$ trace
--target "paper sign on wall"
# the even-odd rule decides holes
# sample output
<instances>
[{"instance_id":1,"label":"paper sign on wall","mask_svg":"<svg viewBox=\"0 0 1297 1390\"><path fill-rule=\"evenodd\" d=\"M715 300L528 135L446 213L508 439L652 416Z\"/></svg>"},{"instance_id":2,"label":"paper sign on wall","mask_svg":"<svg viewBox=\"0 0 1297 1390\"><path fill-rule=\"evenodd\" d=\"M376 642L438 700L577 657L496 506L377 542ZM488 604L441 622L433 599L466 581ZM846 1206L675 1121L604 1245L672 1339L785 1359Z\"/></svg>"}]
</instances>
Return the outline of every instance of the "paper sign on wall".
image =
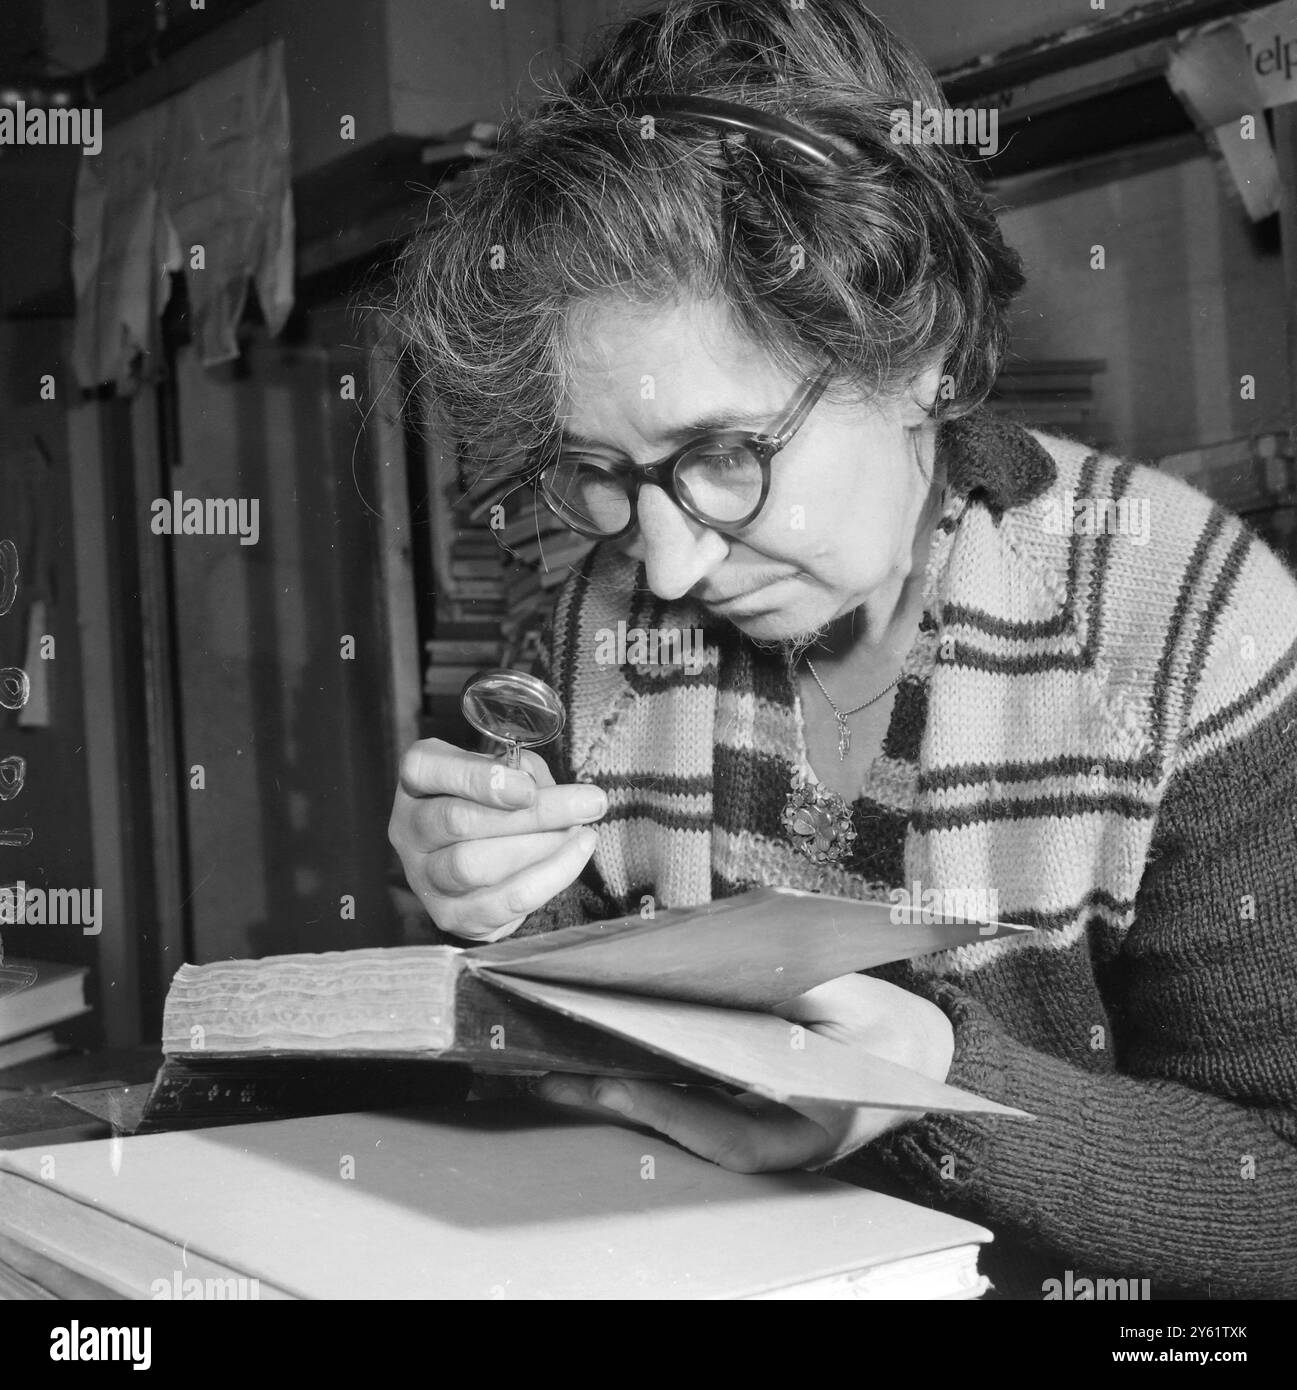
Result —
<instances>
[{"instance_id":1,"label":"paper sign on wall","mask_svg":"<svg viewBox=\"0 0 1297 1390\"><path fill-rule=\"evenodd\" d=\"M1284 0L1284 2L1240 17L1235 22L1243 37L1254 81L1264 107L1269 108L1297 100L1297 0Z\"/></svg>"},{"instance_id":2,"label":"paper sign on wall","mask_svg":"<svg viewBox=\"0 0 1297 1390\"><path fill-rule=\"evenodd\" d=\"M1277 162L1263 116L1264 102L1254 74L1255 58L1240 28L1229 22L1194 33L1171 57L1166 79L1201 128L1210 131L1251 220L1257 221L1280 210L1281 182ZM1292 10L1297 18L1297 4L1279 7Z\"/></svg>"}]
</instances>

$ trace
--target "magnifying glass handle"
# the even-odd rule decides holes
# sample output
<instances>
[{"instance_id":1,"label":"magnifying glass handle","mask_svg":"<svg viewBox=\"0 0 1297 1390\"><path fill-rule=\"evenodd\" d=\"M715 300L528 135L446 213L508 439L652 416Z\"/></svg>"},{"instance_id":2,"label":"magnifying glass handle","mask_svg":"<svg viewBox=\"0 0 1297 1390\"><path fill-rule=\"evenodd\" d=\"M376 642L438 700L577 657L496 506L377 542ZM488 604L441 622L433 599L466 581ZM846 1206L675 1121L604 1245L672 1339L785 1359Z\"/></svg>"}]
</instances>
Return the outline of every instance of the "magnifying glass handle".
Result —
<instances>
[{"instance_id":1,"label":"magnifying glass handle","mask_svg":"<svg viewBox=\"0 0 1297 1390\"><path fill-rule=\"evenodd\" d=\"M500 756L505 767L512 770L520 770L535 783L537 779L530 770L521 766L522 745L513 741L507 741L505 752Z\"/></svg>"}]
</instances>

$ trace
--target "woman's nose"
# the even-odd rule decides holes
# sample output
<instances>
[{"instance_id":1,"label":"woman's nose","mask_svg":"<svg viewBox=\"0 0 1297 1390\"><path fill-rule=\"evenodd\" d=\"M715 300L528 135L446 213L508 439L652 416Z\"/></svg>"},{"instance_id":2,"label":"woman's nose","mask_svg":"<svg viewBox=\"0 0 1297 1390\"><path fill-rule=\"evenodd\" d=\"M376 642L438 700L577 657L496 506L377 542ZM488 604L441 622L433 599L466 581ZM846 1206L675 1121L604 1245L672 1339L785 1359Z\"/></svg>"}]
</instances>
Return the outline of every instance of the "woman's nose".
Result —
<instances>
[{"instance_id":1,"label":"woman's nose","mask_svg":"<svg viewBox=\"0 0 1297 1390\"><path fill-rule=\"evenodd\" d=\"M719 533L688 516L658 486L646 485L639 490L637 509L638 534L629 550L632 557L645 561L648 586L656 596L669 601L684 596L726 557L729 551L729 542Z\"/></svg>"}]
</instances>

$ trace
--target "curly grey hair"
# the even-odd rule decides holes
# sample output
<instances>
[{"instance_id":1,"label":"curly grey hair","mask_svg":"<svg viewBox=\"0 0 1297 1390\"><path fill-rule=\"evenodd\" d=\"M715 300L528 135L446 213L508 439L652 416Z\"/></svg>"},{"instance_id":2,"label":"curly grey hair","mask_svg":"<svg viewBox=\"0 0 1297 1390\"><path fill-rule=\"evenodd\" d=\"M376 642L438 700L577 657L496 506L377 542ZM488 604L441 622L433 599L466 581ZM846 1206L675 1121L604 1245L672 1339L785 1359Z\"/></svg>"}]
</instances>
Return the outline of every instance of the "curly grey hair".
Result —
<instances>
[{"instance_id":1,"label":"curly grey hair","mask_svg":"<svg viewBox=\"0 0 1297 1390\"><path fill-rule=\"evenodd\" d=\"M397 294L399 322L451 435L483 457L541 444L559 429L569 337L579 310L614 296L640 305L719 297L737 326L794 376L829 358L841 368L839 386L871 396L894 394L935 360L948 380L933 415L962 416L986 399L1007 349L1009 303L1024 281L1018 256L1005 245L991 209L961 156L943 145L893 141L895 110L941 107L940 89L923 63L856 0L815 0L800 8L781 0L676 0L611 30L575 74L533 108L509 118L498 151L466 191L452 199L403 256ZM821 167L780 156L761 141L722 135L687 117L647 124L627 113L626 100L649 93L716 97L794 120L854 153L844 167Z\"/></svg>"}]
</instances>

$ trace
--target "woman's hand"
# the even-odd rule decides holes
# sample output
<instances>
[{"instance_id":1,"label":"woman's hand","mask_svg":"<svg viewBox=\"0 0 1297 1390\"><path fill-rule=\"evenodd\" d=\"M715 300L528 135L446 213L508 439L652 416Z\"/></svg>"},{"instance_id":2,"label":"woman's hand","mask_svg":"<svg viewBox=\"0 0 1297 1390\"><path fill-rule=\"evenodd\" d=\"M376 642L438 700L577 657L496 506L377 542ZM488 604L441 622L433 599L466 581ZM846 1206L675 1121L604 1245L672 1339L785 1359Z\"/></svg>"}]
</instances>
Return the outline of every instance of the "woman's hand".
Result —
<instances>
[{"instance_id":1,"label":"woman's hand","mask_svg":"<svg viewBox=\"0 0 1297 1390\"><path fill-rule=\"evenodd\" d=\"M556 785L543 759L531 752L522 753L524 770L510 770L497 760L463 750L436 738L414 743L403 757L388 835L399 856L409 885L440 929L476 942L495 941L510 934L529 915L576 879L593 853L597 836L589 825L607 811L606 795L596 786L583 784Z\"/></svg>"},{"instance_id":2,"label":"woman's hand","mask_svg":"<svg viewBox=\"0 0 1297 1390\"><path fill-rule=\"evenodd\" d=\"M552 1073L537 1083L536 1093L543 1098L656 1130L703 1157L733 1171L750 1172L822 1165L917 1117L918 1112L805 1104L794 1109L747 1094L734 1097L710 1088ZM896 986L868 976L852 974L830 981L792 1000L779 1011L783 1018L944 1082L954 1054L954 1040L951 1022L937 1006Z\"/></svg>"}]
</instances>

